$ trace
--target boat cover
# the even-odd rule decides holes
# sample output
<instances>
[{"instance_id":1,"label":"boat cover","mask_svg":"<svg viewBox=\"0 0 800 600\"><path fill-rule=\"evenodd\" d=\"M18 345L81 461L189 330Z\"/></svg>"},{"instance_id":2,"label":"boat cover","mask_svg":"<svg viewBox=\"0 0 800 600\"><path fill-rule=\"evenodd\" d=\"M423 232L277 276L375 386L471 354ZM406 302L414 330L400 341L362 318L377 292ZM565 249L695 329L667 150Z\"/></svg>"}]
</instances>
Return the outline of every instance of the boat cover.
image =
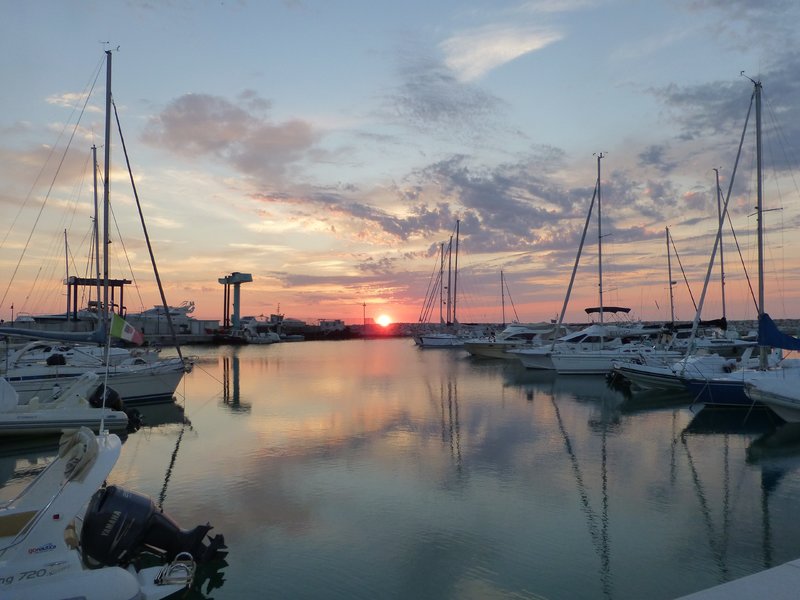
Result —
<instances>
[{"instance_id":1,"label":"boat cover","mask_svg":"<svg viewBox=\"0 0 800 600\"><path fill-rule=\"evenodd\" d=\"M767 313L763 313L759 316L758 345L789 350L800 350L800 339L784 333L779 330L777 326Z\"/></svg>"}]
</instances>

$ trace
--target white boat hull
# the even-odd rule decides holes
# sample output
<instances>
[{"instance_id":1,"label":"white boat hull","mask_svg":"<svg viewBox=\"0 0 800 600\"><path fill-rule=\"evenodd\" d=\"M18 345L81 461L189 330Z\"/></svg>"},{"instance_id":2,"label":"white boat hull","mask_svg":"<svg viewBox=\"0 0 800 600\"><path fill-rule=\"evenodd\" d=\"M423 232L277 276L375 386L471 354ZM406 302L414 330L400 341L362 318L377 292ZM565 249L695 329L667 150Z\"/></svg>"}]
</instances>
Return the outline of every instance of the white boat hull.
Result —
<instances>
[{"instance_id":1,"label":"white boat hull","mask_svg":"<svg viewBox=\"0 0 800 600\"><path fill-rule=\"evenodd\" d=\"M179 358L161 360L153 364L108 367L108 386L117 392L128 407L154 402L159 402L172 397L185 372L184 364ZM35 396L43 397L52 394L54 386L66 387L88 369L84 366L41 365L22 368L7 374L7 379L18 393L20 404L26 404ZM102 380L105 376L105 368L95 369Z\"/></svg>"},{"instance_id":2,"label":"white boat hull","mask_svg":"<svg viewBox=\"0 0 800 600\"><path fill-rule=\"evenodd\" d=\"M617 349L570 353L566 352L553 352L552 359L556 372L560 374L606 374L613 370L615 362L634 361L644 350L621 347ZM677 352L665 352L657 353L660 358L678 360L682 355ZM646 355L654 356L657 351L650 350Z\"/></svg>"},{"instance_id":3,"label":"white boat hull","mask_svg":"<svg viewBox=\"0 0 800 600\"><path fill-rule=\"evenodd\" d=\"M766 378L745 384L745 392L752 401L762 403L788 423L800 423L800 377L794 374L787 378Z\"/></svg>"},{"instance_id":4,"label":"white boat hull","mask_svg":"<svg viewBox=\"0 0 800 600\"><path fill-rule=\"evenodd\" d=\"M464 339L458 336L450 334L432 334L430 335L419 335L414 338L416 344L421 347L436 347L441 348L464 347Z\"/></svg>"},{"instance_id":5,"label":"white boat hull","mask_svg":"<svg viewBox=\"0 0 800 600\"><path fill-rule=\"evenodd\" d=\"M59 434L65 429L86 427L98 433L102 420L104 429L111 431L122 431L126 429L128 424L128 417L124 412L107 409L87 407L85 408L55 409L44 408L34 411L19 411L0 413L0 437L43 435Z\"/></svg>"},{"instance_id":6,"label":"white boat hull","mask_svg":"<svg viewBox=\"0 0 800 600\"><path fill-rule=\"evenodd\" d=\"M542 348L522 351L515 349L508 353L520 360L524 367L529 369L546 370L553 371L555 368L552 358L552 351L548 348Z\"/></svg>"},{"instance_id":7,"label":"white boat hull","mask_svg":"<svg viewBox=\"0 0 800 600\"><path fill-rule=\"evenodd\" d=\"M484 358L491 358L509 360L517 359L517 356L508 352L509 350L523 348L526 344L517 342L505 343L501 341L491 342L482 342L466 341L463 345L465 350L474 356ZM526 345L530 347L530 344Z\"/></svg>"}]
</instances>

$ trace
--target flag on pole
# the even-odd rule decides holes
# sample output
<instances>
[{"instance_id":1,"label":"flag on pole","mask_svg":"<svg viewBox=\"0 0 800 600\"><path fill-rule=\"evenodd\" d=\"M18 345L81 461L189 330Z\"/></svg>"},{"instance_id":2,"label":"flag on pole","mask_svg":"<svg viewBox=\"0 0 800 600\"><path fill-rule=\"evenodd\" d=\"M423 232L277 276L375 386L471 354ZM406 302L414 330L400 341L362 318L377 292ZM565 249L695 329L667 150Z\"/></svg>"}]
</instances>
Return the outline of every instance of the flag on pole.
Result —
<instances>
[{"instance_id":1,"label":"flag on pole","mask_svg":"<svg viewBox=\"0 0 800 600\"><path fill-rule=\"evenodd\" d=\"M113 314L111 325L111 336L119 338L133 343L140 346L144 341L143 334L137 330L120 316L116 314Z\"/></svg>"}]
</instances>

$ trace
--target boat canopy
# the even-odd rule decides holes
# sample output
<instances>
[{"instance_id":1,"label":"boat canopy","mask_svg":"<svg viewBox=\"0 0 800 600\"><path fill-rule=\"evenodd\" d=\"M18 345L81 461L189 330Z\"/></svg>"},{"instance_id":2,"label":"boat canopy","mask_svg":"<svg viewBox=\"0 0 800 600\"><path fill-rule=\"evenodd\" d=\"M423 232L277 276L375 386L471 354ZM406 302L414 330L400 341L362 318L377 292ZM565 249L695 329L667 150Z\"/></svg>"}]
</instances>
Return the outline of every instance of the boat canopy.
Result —
<instances>
[{"instance_id":1,"label":"boat canopy","mask_svg":"<svg viewBox=\"0 0 800 600\"><path fill-rule=\"evenodd\" d=\"M766 346L788 350L800 350L800 339L784 333L780 331L775 323L767 313L763 313L759 316L758 343L759 346Z\"/></svg>"},{"instance_id":2,"label":"boat canopy","mask_svg":"<svg viewBox=\"0 0 800 600\"><path fill-rule=\"evenodd\" d=\"M602 313L629 313L632 309L627 307L609 306L605 306L603 307L593 307L585 308L585 312L588 314Z\"/></svg>"}]
</instances>

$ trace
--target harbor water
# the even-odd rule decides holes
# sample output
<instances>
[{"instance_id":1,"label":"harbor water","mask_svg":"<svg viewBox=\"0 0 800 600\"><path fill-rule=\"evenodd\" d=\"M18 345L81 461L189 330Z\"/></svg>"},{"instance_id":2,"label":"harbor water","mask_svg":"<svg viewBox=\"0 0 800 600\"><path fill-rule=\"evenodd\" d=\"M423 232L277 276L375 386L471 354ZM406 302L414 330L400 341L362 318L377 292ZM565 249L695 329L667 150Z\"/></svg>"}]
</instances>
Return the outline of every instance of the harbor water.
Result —
<instances>
[{"instance_id":1,"label":"harbor water","mask_svg":"<svg viewBox=\"0 0 800 600\"><path fill-rule=\"evenodd\" d=\"M179 386L177 403L144 407L145 427L127 437L109 481L151 496L184 528L209 521L228 543L227 562L202 569L190 598L395 599L664 599L678 597L800 557L800 434L761 410L728 413L692 407L690 396L627 393L611 388L603 377L563 377L527 370L513 361L479 360L458 349L419 349L407 338L289 343L259 346L189 346L183 353L196 356L195 368ZM0 481L7 496L55 452L30 444L3 448Z\"/></svg>"}]
</instances>

